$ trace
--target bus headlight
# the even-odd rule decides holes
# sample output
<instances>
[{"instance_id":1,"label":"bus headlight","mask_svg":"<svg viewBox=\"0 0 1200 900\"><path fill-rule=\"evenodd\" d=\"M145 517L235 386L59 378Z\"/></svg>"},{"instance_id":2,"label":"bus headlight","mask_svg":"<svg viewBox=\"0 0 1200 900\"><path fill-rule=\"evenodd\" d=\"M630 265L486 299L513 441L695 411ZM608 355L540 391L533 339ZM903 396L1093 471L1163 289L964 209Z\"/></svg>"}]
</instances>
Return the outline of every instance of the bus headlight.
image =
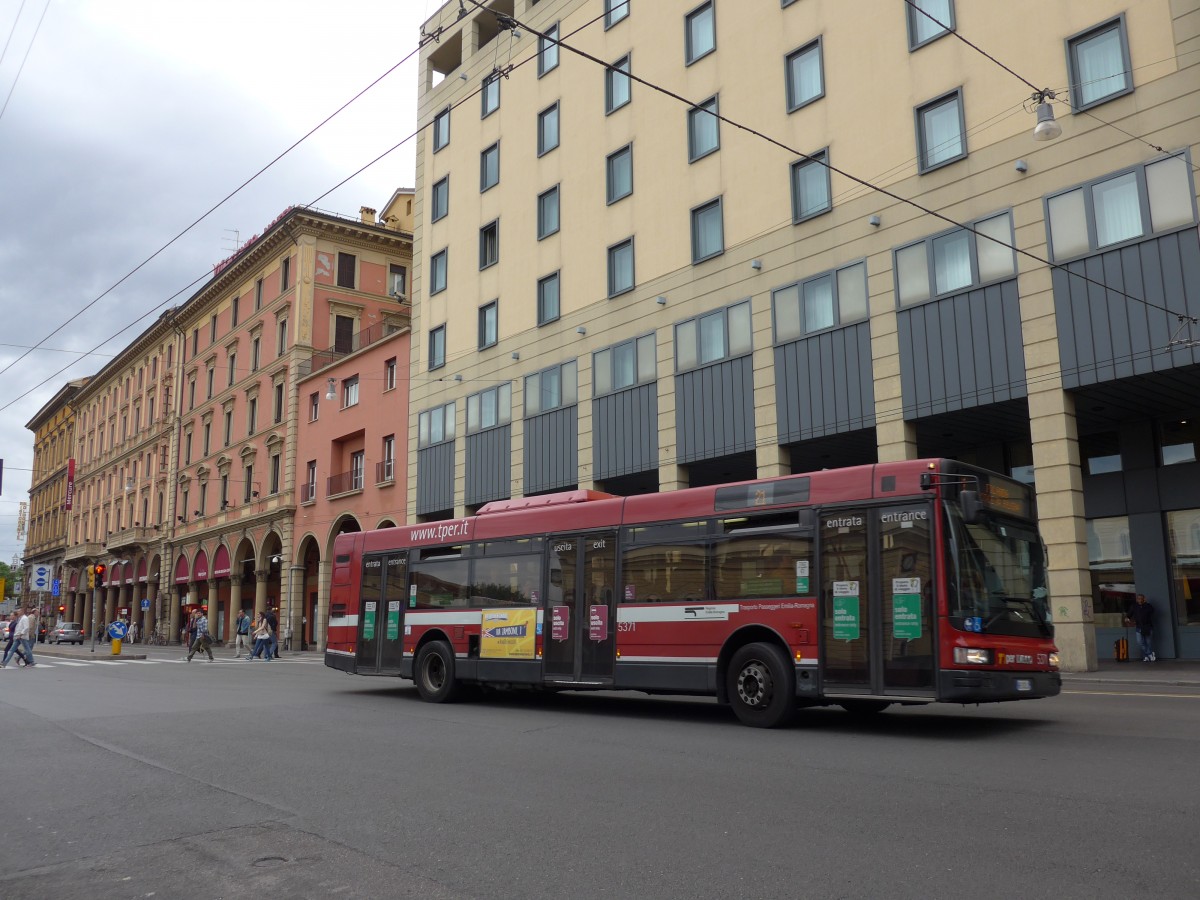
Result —
<instances>
[{"instance_id":1,"label":"bus headlight","mask_svg":"<svg viewBox=\"0 0 1200 900\"><path fill-rule=\"evenodd\" d=\"M990 665L992 661L992 651L989 649L961 647L955 647L954 652L954 659L956 664L981 665Z\"/></svg>"},{"instance_id":2,"label":"bus headlight","mask_svg":"<svg viewBox=\"0 0 1200 900\"><path fill-rule=\"evenodd\" d=\"M1060 660L1059 653L1053 651L1049 656L1049 665L1053 668L1058 668L1060 664Z\"/></svg>"}]
</instances>

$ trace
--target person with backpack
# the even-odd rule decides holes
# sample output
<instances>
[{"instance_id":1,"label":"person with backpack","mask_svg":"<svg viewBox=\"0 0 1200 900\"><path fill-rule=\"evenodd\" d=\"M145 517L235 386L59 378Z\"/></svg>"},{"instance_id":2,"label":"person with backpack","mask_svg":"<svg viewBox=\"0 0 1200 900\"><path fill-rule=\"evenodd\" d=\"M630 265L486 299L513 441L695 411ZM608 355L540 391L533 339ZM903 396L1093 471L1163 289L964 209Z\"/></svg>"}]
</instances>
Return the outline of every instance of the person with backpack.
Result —
<instances>
[{"instance_id":1,"label":"person with backpack","mask_svg":"<svg viewBox=\"0 0 1200 900\"><path fill-rule=\"evenodd\" d=\"M214 656L212 652L212 642L210 637L207 617L202 608L196 617L195 622L194 639L187 657L188 663L197 652L203 652L207 653L209 661L214 661Z\"/></svg>"}]
</instances>

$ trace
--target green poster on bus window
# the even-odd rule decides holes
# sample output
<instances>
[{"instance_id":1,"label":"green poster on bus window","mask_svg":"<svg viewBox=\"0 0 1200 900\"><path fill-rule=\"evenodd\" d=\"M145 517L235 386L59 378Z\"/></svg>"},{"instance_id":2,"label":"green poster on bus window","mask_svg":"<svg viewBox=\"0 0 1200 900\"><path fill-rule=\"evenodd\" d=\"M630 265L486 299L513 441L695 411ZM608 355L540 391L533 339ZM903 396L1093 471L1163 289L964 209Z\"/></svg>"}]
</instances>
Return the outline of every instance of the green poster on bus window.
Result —
<instances>
[{"instance_id":1,"label":"green poster on bus window","mask_svg":"<svg viewBox=\"0 0 1200 900\"><path fill-rule=\"evenodd\" d=\"M373 601L369 601L364 604L363 641L374 640L376 609L377 603Z\"/></svg>"},{"instance_id":2,"label":"green poster on bus window","mask_svg":"<svg viewBox=\"0 0 1200 900\"><path fill-rule=\"evenodd\" d=\"M390 641L398 640L399 635L400 601L389 601L388 605L386 623L386 639Z\"/></svg>"},{"instance_id":3,"label":"green poster on bus window","mask_svg":"<svg viewBox=\"0 0 1200 900\"><path fill-rule=\"evenodd\" d=\"M855 581L833 583L833 640L854 641L860 638L860 611L859 582Z\"/></svg>"},{"instance_id":4,"label":"green poster on bus window","mask_svg":"<svg viewBox=\"0 0 1200 900\"><path fill-rule=\"evenodd\" d=\"M893 580L892 591L893 613L893 638L903 640L916 640L922 636L921 606L921 578L897 578Z\"/></svg>"}]
</instances>

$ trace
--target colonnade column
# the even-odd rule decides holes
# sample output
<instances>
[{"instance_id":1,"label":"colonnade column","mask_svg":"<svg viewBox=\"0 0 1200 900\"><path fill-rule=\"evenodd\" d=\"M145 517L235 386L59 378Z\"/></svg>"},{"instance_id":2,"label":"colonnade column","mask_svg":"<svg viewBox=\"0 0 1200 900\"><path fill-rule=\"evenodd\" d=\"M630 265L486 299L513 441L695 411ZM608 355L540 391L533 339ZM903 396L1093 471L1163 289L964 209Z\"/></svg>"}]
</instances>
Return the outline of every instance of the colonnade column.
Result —
<instances>
[{"instance_id":1,"label":"colonnade column","mask_svg":"<svg viewBox=\"0 0 1200 900\"><path fill-rule=\"evenodd\" d=\"M167 607L166 613L163 617L168 620L168 632L166 636L168 642L173 641L178 635L182 626L180 620L180 609L181 605L178 601L176 595L172 591L168 590L163 592L163 600Z\"/></svg>"},{"instance_id":2,"label":"colonnade column","mask_svg":"<svg viewBox=\"0 0 1200 900\"><path fill-rule=\"evenodd\" d=\"M267 587L269 576L269 570L256 570L255 575L256 583L254 612L256 617L267 608Z\"/></svg>"},{"instance_id":3,"label":"colonnade column","mask_svg":"<svg viewBox=\"0 0 1200 900\"><path fill-rule=\"evenodd\" d=\"M239 574L231 574L230 577L231 588L230 593L230 600L228 614L230 621L235 623L238 615L241 611L241 607L242 601L241 596L242 576ZM236 645L236 631L235 629L229 633L231 641Z\"/></svg>"},{"instance_id":4,"label":"colonnade column","mask_svg":"<svg viewBox=\"0 0 1200 900\"><path fill-rule=\"evenodd\" d=\"M218 583L216 579L210 579L207 583L207 597L206 602L208 623L210 638L214 641L223 639L218 630Z\"/></svg>"}]
</instances>

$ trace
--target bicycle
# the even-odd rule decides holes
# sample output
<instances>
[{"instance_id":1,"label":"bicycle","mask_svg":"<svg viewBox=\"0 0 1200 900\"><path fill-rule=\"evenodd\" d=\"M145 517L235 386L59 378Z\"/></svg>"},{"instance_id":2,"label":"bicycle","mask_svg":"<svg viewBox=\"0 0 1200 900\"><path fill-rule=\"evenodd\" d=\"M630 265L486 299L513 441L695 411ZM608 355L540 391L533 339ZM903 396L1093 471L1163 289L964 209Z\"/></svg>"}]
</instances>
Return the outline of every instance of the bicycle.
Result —
<instances>
[{"instance_id":1,"label":"bicycle","mask_svg":"<svg viewBox=\"0 0 1200 900\"><path fill-rule=\"evenodd\" d=\"M148 646L160 646L166 644L165 636L157 631L155 631L146 636L145 643Z\"/></svg>"}]
</instances>

